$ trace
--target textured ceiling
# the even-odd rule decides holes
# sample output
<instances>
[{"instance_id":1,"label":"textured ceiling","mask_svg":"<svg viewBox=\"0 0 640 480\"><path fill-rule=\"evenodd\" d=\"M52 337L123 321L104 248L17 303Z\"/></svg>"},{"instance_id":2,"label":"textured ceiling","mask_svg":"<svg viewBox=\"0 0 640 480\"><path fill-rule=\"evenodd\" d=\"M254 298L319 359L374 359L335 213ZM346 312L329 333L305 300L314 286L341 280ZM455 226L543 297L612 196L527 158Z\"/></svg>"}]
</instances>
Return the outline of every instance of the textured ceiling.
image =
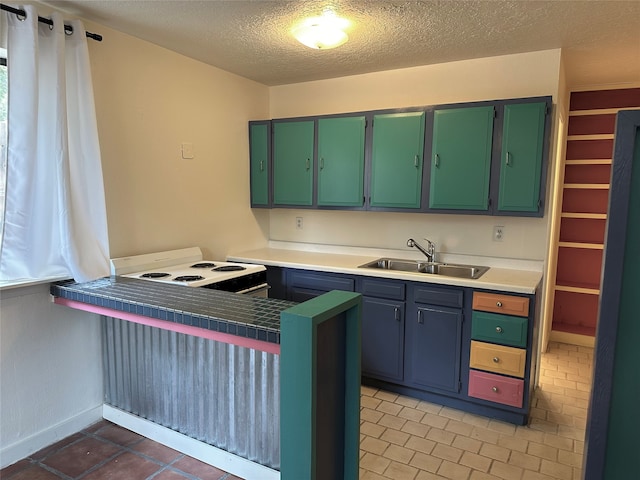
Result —
<instances>
[{"instance_id":1,"label":"textured ceiling","mask_svg":"<svg viewBox=\"0 0 640 480\"><path fill-rule=\"evenodd\" d=\"M405 1L325 0L292 1L276 0L142 1L97 0L93 1L55 1L41 2L140 38L212 65L267 85L279 85L428 64L557 48L564 48L568 80L571 87L612 83L640 83L640 0L620 1L569 1L563 0ZM353 22L348 32L350 39L345 45L333 50L312 50L298 43L289 33L293 25L306 16L316 16L328 5L333 6L337 13Z\"/></svg>"}]
</instances>

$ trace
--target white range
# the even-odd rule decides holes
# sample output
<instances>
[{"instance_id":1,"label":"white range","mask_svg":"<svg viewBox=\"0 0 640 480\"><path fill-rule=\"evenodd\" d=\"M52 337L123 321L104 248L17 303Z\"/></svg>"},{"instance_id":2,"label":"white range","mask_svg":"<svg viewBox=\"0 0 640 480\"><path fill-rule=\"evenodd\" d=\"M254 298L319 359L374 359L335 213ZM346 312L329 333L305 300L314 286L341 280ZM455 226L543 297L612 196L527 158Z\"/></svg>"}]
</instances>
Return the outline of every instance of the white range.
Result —
<instances>
[{"instance_id":1,"label":"white range","mask_svg":"<svg viewBox=\"0 0 640 480\"><path fill-rule=\"evenodd\" d=\"M110 259L111 274L151 281L193 287L199 287L262 297L267 297L269 287L266 280L266 267L261 265L211 260L205 260L199 247L188 248Z\"/></svg>"}]
</instances>

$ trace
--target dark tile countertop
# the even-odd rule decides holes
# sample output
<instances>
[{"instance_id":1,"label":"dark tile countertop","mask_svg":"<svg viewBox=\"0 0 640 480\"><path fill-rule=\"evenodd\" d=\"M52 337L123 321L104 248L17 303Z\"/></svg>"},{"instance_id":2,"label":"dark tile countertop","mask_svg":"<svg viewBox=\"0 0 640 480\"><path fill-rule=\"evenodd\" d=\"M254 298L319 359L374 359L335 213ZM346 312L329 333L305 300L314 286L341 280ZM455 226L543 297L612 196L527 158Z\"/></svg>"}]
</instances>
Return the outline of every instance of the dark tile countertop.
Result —
<instances>
[{"instance_id":1,"label":"dark tile countertop","mask_svg":"<svg viewBox=\"0 0 640 480\"><path fill-rule=\"evenodd\" d=\"M114 276L84 283L65 281L52 284L50 292L54 296L114 310L187 325L278 344L280 343L280 313L297 304L289 301L262 298L201 288L171 285L119 276Z\"/></svg>"}]
</instances>

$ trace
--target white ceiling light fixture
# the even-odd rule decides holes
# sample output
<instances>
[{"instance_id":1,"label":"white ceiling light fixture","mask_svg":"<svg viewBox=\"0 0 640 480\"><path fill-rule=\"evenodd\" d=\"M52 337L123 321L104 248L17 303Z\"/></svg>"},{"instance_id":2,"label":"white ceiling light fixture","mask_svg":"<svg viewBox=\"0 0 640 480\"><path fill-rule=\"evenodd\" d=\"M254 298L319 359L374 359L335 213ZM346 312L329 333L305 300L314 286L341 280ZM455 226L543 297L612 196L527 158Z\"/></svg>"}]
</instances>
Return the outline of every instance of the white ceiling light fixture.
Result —
<instances>
[{"instance_id":1,"label":"white ceiling light fixture","mask_svg":"<svg viewBox=\"0 0 640 480\"><path fill-rule=\"evenodd\" d=\"M333 9L327 7L323 12L321 16L312 17L304 19L301 23L292 29L292 33L298 41L308 47L315 49L332 49L344 44L348 39L348 35L344 30L350 26L351 22L347 19L338 17Z\"/></svg>"}]
</instances>

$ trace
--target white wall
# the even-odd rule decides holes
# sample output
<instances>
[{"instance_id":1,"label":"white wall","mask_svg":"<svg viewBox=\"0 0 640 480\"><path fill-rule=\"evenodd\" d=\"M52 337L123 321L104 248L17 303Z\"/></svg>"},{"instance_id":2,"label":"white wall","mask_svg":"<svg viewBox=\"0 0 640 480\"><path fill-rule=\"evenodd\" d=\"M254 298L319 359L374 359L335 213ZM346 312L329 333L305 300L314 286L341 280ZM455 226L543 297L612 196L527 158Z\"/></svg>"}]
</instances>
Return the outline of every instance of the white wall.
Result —
<instances>
[{"instance_id":1,"label":"white wall","mask_svg":"<svg viewBox=\"0 0 640 480\"><path fill-rule=\"evenodd\" d=\"M56 305L50 302L47 284L43 285L2 290L0 298L0 469L42 448L79 430L101 418L103 398L102 365L99 317Z\"/></svg>"},{"instance_id":2,"label":"white wall","mask_svg":"<svg viewBox=\"0 0 640 480\"><path fill-rule=\"evenodd\" d=\"M103 42L89 41L95 99L104 173L111 257L115 257L197 245L211 258L223 258L231 245L235 250L264 246L268 236L268 212L249 209L249 180L248 123L250 119L268 118L268 88L264 86L108 28L87 23L87 29L104 35ZM195 158L187 160L181 158L182 142L193 143Z\"/></svg>"},{"instance_id":3,"label":"white wall","mask_svg":"<svg viewBox=\"0 0 640 480\"><path fill-rule=\"evenodd\" d=\"M450 103L550 95L557 100L560 63L560 49L456 62L274 87L270 88L270 113L272 118L279 118ZM273 209L270 215L270 239L286 241L386 248L403 248L408 237L420 238L425 236L437 242L438 250L452 253L495 256L524 259L545 260L547 244L547 217L541 219L458 215L381 213L375 212L335 212L287 209ZM503 242L493 242L491 234L494 225L504 225L506 234ZM295 230L295 216L303 216L303 230Z\"/></svg>"}]
</instances>

